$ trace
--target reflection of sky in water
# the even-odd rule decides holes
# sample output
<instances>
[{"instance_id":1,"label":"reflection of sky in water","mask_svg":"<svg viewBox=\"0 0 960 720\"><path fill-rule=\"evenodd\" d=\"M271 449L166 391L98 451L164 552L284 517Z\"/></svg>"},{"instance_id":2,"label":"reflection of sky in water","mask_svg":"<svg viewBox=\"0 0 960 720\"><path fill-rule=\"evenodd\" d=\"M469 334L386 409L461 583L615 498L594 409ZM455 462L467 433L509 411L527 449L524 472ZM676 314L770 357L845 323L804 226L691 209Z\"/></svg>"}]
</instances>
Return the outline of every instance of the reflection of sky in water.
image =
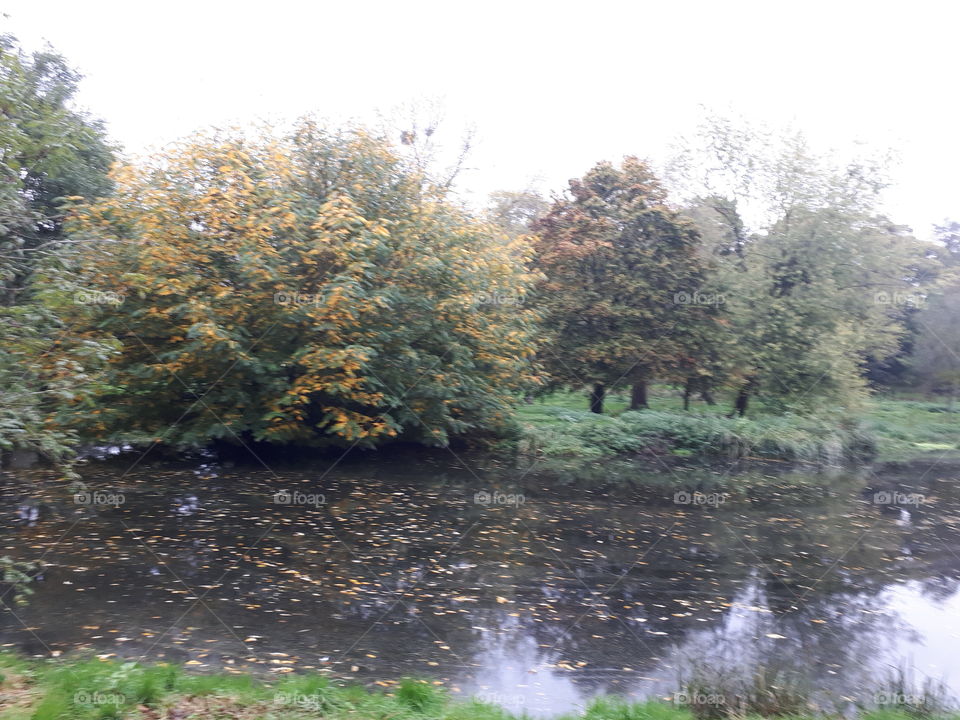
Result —
<instances>
[{"instance_id":1,"label":"reflection of sky in water","mask_svg":"<svg viewBox=\"0 0 960 720\"><path fill-rule=\"evenodd\" d=\"M583 690L574 684L570 676L561 670L555 670L547 660L549 654L539 647L534 639L519 632L494 633L488 630L483 632L484 637L474 660L481 668L474 680L463 687L464 693L476 696L485 701L501 705L514 712L526 711L533 714L560 708L572 708L581 704L585 701Z\"/></svg>"},{"instance_id":2,"label":"reflection of sky in water","mask_svg":"<svg viewBox=\"0 0 960 720\"><path fill-rule=\"evenodd\" d=\"M881 508L864 501L863 486L835 484L830 493L775 488L753 502L733 499L722 508L676 507L671 499L678 478L697 488L704 478L679 471L660 492L639 485L563 485L553 476L529 472L521 489L510 486L510 470L481 475L445 466L358 464L332 474L322 486L312 487L309 475L232 472L208 462L198 468L145 470L123 489L127 500L120 508L77 507L54 486L36 482L27 474L4 474L7 518L0 526L1 553L32 560L42 553L48 566L29 604L16 612L33 633L8 614L0 615L0 643L42 656L46 648L198 662L199 668L308 669L363 683L388 682L405 675L435 678L445 686L515 710L541 715L570 711L600 693L669 697L680 675L703 661L732 666L779 665L808 668L817 687L833 698L868 688L887 669L911 662L918 671L960 689L960 668L954 660L960 636L960 558L950 549L960 547L960 505L949 482L931 489L935 508ZM280 485L328 496L325 509L281 507L269 501ZM471 502L475 492L492 488L523 491L528 501L520 508L480 507ZM111 471L101 469L89 486L110 489Z\"/></svg>"},{"instance_id":3,"label":"reflection of sky in water","mask_svg":"<svg viewBox=\"0 0 960 720\"><path fill-rule=\"evenodd\" d=\"M960 693L960 593L956 592L942 599L934 599L925 591L921 582L913 581L892 587L884 594L891 612L907 620L912 633L898 633L894 636L900 641L889 662L896 662L897 658L908 658L918 672L936 680L943 680L956 693Z\"/></svg>"},{"instance_id":4,"label":"reflection of sky in water","mask_svg":"<svg viewBox=\"0 0 960 720\"><path fill-rule=\"evenodd\" d=\"M624 672L625 668L589 667L573 670L557 666L557 652L540 646L516 623L506 623L497 634L484 627L474 661L481 669L462 688L463 693L530 715L550 715L586 705L593 694L590 685L604 685L613 693L637 699L648 697L669 697L676 688L678 673L698 663L748 669L760 662L770 667L780 661L789 668L804 664L802 652L793 641L797 634L785 628L769 610L758 582L752 583L733 599L719 627L690 632L681 642L671 647L656 670L650 673ZM955 592L944 600L931 600L921 583L910 582L890 587L879 597L853 603L845 632L834 638L839 649L836 654L818 659L815 686L825 693L821 699L831 701L863 690L865 699L874 683L908 663L919 686L926 677L960 689L960 669L956 660L960 643L960 593ZM819 634L831 638L830 629L822 629Z\"/></svg>"}]
</instances>

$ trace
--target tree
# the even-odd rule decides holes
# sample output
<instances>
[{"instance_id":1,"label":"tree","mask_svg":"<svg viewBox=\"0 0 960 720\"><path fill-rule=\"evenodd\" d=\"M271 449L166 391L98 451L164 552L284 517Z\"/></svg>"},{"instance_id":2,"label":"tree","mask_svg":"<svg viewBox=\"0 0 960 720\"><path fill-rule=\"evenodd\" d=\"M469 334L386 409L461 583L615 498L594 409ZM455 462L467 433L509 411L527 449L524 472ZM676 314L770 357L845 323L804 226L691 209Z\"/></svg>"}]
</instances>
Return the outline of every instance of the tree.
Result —
<instances>
[{"instance_id":1,"label":"tree","mask_svg":"<svg viewBox=\"0 0 960 720\"><path fill-rule=\"evenodd\" d=\"M439 98L421 98L415 101L401 104L380 117L381 135L394 141L394 153L404 161L408 170L420 176L423 181L430 184L434 193L446 193L452 190L461 174L467 169L466 162L473 149L475 130L471 127L463 128L455 141L450 138L444 103Z\"/></svg>"},{"instance_id":2,"label":"tree","mask_svg":"<svg viewBox=\"0 0 960 720\"><path fill-rule=\"evenodd\" d=\"M107 390L100 395L85 431L93 435L140 443L160 441L180 448L211 442L373 446L398 437L442 446L453 436L494 428L506 422L512 400L523 387L533 352L531 314L521 303L535 277L524 269L529 249L524 240L511 241L467 215L404 163L385 142L357 129L335 134L304 120L290 138L219 136L194 138L140 166L119 168L113 175L118 191L103 201L78 206L71 228L73 236L84 241L75 282L85 291L117 302L74 306L73 323L114 336L122 347L107 369Z\"/></svg>"},{"instance_id":3,"label":"tree","mask_svg":"<svg viewBox=\"0 0 960 720\"><path fill-rule=\"evenodd\" d=\"M696 393L709 404L715 404L713 392L724 386L737 371L744 358L742 340L736 331L738 317L753 310L745 304L744 286L746 266L745 254L749 240L745 226L738 209L737 202L721 196L709 196L696 199L682 210L684 215L692 219L699 231L700 240L699 255L707 271L707 284L716 297L722 301L724 311L715 323L699 323L690 329L685 342L694 349L686 361L681 364L681 372L675 382L682 388L684 408L688 410L691 397Z\"/></svg>"},{"instance_id":4,"label":"tree","mask_svg":"<svg viewBox=\"0 0 960 720\"><path fill-rule=\"evenodd\" d=\"M38 273L55 273L67 243L63 233L66 196L97 197L110 191L107 170L114 156L101 124L72 107L79 76L54 52L39 52L27 57L11 36L0 36L0 347L0 380L4 401L0 410L0 449L29 449L60 460L67 455L73 437L53 423L53 416L66 401L87 392L95 370L110 351L109 344L87 337L80 337L41 301L35 280Z\"/></svg>"},{"instance_id":5,"label":"tree","mask_svg":"<svg viewBox=\"0 0 960 720\"><path fill-rule=\"evenodd\" d=\"M516 237L522 235L529 234L537 220L544 216L550 208L550 204L538 193L528 190L516 192L508 191L499 191L491 193L485 215L487 220L499 228L510 237Z\"/></svg>"},{"instance_id":6,"label":"tree","mask_svg":"<svg viewBox=\"0 0 960 720\"><path fill-rule=\"evenodd\" d=\"M752 275L744 285L753 310L746 315L743 330L749 352L740 381L738 413L749 394L758 393L780 409L810 410L827 396L839 407L854 407L866 389L862 368L871 356L885 357L896 349L902 332L899 309L918 295L908 292L911 255L918 247L902 229L882 220L837 207L812 210L794 207L789 217L755 240L748 254Z\"/></svg>"},{"instance_id":7,"label":"tree","mask_svg":"<svg viewBox=\"0 0 960 720\"><path fill-rule=\"evenodd\" d=\"M960 286L954 285L945 288L928 298L927 305L915 316L919 329L911 364L914 372L927 390L948 395L949 409L953 411L957 393L960 388Z\"/></svg>"},{"instance_id":8,"label":"tree","mask_svg":"<svg viewBox=\"0 0 960 720\"><path fill-rule=\"evenodd\" d=\"M928 261L923 246L877 211L877 198L885 183L880 162L852 159L841 166L811 152L801 134L778 137L746 129L734 130L728 122L707 123L698 147L694 143L678 165L686 174L686 186L696 193L688 202L689 213L716 252L720 286L724 286L736 345L728 381L737 393L733 413L745 414L751 395L759 395L778 408L807 411L827 396L839 407L852 407L864 394L863 366L872 358L884 358L896 350L902 330L902 308L914 297ZM738 210L747 207L758 228L751 233Z\"/></svg>"},{"instance_id":9,"label":"tree","mask_svg":"<svg viewBox=\"0 0 960 720\"><path fill-rule=\"evenodd\" d=\"M682 371L683 363L696 353L688 339L698 326L715 324L721 305L703 288L707 270L698 254L699 236L692 224L666 206L666 192L644 163L630 156L618 167L600 162L581 179L570 181L569 195L554 202L550 212L533 226L538 235L536 268L546 276L537 294L550 338L544 354L554 381L577 387L592 386L591 411L602 412L606 388L623 380L633 385L631 407L635 409L646 405L646 384L654 378L672 378Z\"/></svg>"},{"instance_id":10,"label":"tree","mask_svg":"<svg viewBox=\"0 0 960 720\"><path fill-rule=\"evenodd\" d=\"M934 226L935 241L939 247L936 255L942 260L943 264L949 267L954 267L960 263L960 222L949 220L945 220L944 224Z\"/></svg>"},{"instance_id":11,"label":"tree","mask_svg":"<svg viewBox=\"0 0 960 720\"><path fill-rule=\"evenodd\" d=\"M897 303L893 311L898 315L898 321L904 328L895 352L885 357L877 358L871 357L867 365L867 377L873 387L906 387L917 383L929 390L932 379L924 368L929 369L935 344L930 343L931 337L927 337L923 361L916 365L914 355L918 348L917 344L923 328L919 321L921 313L925 312L925 299L943 296L948 299L958 281L958 269L960 265L960 223L948 220L941 225L934 225L934 242L925 245L923 259L912 272L913 294L906 297L913 302Z\"/></svg>"},{"instance_id":12,"label":"tree","mask_svg":"<svg viewBox=\"0 0 960 720\"><path fill-rule=\"evenodd\" d=\"M61 56L50 52L38 52L29 57L23 54L11 36L0 36L0 145L3 179L0 195L0 261L2 265L2 302L13 305L24 291L35 261L61 239L64 216L63 199L68 196L99 197L109 190L107 173L114 157L101 123L71 108L79 77Z\"/></svg>"}]
</instances>

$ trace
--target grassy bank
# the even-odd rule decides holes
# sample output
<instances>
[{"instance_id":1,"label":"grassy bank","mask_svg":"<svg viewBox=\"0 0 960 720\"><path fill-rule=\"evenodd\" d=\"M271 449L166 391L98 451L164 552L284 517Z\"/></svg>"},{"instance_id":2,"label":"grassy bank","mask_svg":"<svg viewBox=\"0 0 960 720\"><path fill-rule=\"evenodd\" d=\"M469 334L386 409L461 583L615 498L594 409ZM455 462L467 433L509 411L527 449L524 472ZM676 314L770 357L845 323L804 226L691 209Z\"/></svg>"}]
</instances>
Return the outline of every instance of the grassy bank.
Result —
<instances>
[{"instance_id":1,"label":"grassy bank","mask_svg":"<svg viewBox=\"0 0 960 720\"><path fill-rule=\"evenodd\" d=\"M651 397L650 408L639 412L628 411L626 397L611 395L604 415L589 413L583 393L558 393L522 406L517 413L521 429L519 451L546 457L596 458L640 454L715 457L749 457L806 462L838 463L847 460L874 458L884 461L912 460L960 453L960 413L952 413L941 403L915 399L871 399L857 416L832 415L829 419L768 412L761 405L743 418L728 418L729 403L695 403L689 411L683 410L681 400L665 388Z\"/></svg>"},{"instance_id":2,"label":"grassy bank","mask_svg":"<svg viewBox=\"0 0 960 720\"><path fill-rule=\"evenodd\" d=\"M516 716L493 704L472 700L453 700L429 682L407 679L380 689L339 686L318 675L288 675L268 681L241 674L195 675L173 665L143 665L94 659L30 661L3 654L0 659L0 720L79 720L117 718L148 720L182 720L216 718L242 720L303 720L316 717L337 720L510 720ZM565 715L563 720L705 720L709 718L788 717L795 719L837 717L841 714L813 714L805 697L791 695L788 699L781 688L772 686L738 698L737 704L715 703L718 688L697 687L678 692L673 699L631 703L612 698L597 699L581 712ZM934 705L914 703L903 707L876 707L843 714L867 720L915 720L919 718L960 720L960 716Z\"/></svg>"},{"instance_id":3,"label":"grassy bank","mask_svg":"<svg viewBox=\"0 0 960 720\"><path fill-rule=\"evenodd\" d=\"M518 414L522 430L519 448L521 452L549 457L599 458L620 455L645 454L715 457L749 457L807 462L837 463L847 460L871 456L876 452L875 439L859 418L847 418L830 421L794 415L781 415L759 412L744 418L726 418L724 405L700 406L685 412L678 401L665 396L654 398L648 410L627 411L625 399L616 397L608 405L608 414L600 415L588 412L584 397L574 394L558 394L521 408Z\"/></svg>"},{"instance_id":4,"label":"grassy bank","mask_svg":"<svg viewBox=\"0 0 960 720\"><path fill-rule=\"evenodd\" d=\"M905 398L901 399L886 398L872 400L865 418L867 431L877 437L878 459L884 461L900 461L930 457L937 458L941 457L960 458L960 412L950 412L944 402L934 402L924 399Z\"/></svg>"}]
</instances>

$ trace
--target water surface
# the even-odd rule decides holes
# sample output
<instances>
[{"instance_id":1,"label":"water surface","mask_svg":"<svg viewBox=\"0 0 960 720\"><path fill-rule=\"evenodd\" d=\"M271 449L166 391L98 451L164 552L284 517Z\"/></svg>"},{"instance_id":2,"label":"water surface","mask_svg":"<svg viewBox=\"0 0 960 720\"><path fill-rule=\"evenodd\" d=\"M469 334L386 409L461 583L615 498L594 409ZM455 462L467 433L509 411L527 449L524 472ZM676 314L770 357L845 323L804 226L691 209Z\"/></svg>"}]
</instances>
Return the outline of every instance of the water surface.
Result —
<instances>
[{"instance_id":1,"label":"water surface","mask_svg":"<svg viewBox=\"0 0 960 720\"><path fill-rule=\"evenodd\" d=\"M428 678L450 689L541 715L570 711L595 694L670 695L679 676L698 663L801 667L817 687L834 697L861 695L892 667L913 665L919 677L942 679L960 695L960 501L956 485L960 469L928 463L881 471L838 471L672 467L596 466L588 472L568 473L440 454L255 468L225 467L211 463L136 464L136 456L85 465L82 501L113 498L115 505L84 505L42 469L3 472L2 553L43 567L27 605L16 605L8 592L0 619L0 644L39 656L80 651L108 656L184 661L199 670L321 671L342 679L387 686L405 674Z\"/></svg>"}]
</instances>

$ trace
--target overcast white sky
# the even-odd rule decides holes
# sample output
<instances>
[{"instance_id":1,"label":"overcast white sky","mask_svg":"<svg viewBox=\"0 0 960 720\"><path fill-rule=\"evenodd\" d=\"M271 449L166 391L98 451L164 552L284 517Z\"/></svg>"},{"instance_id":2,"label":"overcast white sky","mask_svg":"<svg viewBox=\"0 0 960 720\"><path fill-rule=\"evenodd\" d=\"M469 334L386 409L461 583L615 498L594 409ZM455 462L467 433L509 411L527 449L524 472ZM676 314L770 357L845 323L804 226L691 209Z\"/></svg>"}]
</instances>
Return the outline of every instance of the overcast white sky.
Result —
<instances>
[{"instance_id":1,"label":"overcast white sky","mask_svg":"<svg viewBox=\"0 0 960 720\"><path fill-rule=\"evenodd\" d=\"M444 98L451 134L472 123L479 141L462 184L477 195L495 189L522 189L535 179L544 191L555 190L599 160L633 154L661 161L671 140L694 126L703 105L773 124L793 123L824 147L844 147L856 140L899 150L902 161L894 174L898 186L889 194L889 213L927 237L932 223L960 216L960 73L960 4L944 2L738 2L734 0L647 2L427 2L396 0L391 2L169 1L163 3L38 0L0 0L3 27L32 49L48 41L85 74L79 102L107 122L112 136L133 152L158 145L202 127L288 118L311 111L334 118L371 119L375 111L420 98Z\"/></svg>"}]
</instances>

